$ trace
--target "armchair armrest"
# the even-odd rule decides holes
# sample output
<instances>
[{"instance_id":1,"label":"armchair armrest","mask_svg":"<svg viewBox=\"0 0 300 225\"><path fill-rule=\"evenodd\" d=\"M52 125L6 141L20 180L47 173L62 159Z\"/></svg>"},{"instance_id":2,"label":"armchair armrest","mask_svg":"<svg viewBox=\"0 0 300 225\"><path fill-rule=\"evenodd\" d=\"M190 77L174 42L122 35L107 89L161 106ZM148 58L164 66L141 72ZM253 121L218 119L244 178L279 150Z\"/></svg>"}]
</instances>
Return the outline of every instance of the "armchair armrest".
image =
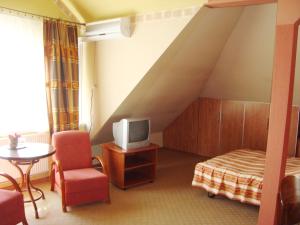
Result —
<instances>
[{"instance_id":1,"label":"armchair armrest","mask_svg":"<svg viewBox=\"0 0 300 225\"><path fill-rule=\"evenodd\" d=\"M102 167L103 169L103 173L107 175L108 177L108 171L106 165L104 163L103 159L99 156L96 156L92 157L92 160L97 160Z\"/></svg>"},{"instance_id":2,"label":"armchair armrest","mask_svg":"<svg viewBox=\"0 0 300 225\"><path fill-rule=\"evenodd\" d=\"M64 176L62 168L61 163L59 160L53 159L52 164L51 162L50 173L51 189L52 192L54 189L55 173L55 169L54 167L55 165L59 173L60 179L60 183L63 190L64 188Z\"/></svg>"},{"instance_id":3,"label":"armchair armrest","mask_svg":"<svg viewBox=\"0 0 300 225\"><path fill-rule=\"evenodd\" d=\"M58 160L54 159L52 163L51 164L50 171L51 175L49 176L53 176L54 168L55 165L58 171L60 176L61 184L65 183L64 182L64 176L61 164L62 163Z\"/></svg>"},{"instance_id":4,"label":"armchair armrest","mask_svg":"<svg viewBox=\"0 0 300 225\"><path fill-rule=\"evenodd\" d=\"M2 176L9 180L13 185L16 191L21 192L21 190L15 179L13 178L9 175L5 173L0 172L0 176Z\"/></svg>"},{"instance_id":5,"label":"armchair armrest","mask_svg":"<svg viewBox=\"0 0 300 225\"><path fill-rule=\"evenodd\" d=\"M63 212L67 212L67 210L65 201L65 189L64 174L62 169L61 162L59 160L55 159L54 158L51 164L50 171L51 189L51 191L54 191L55 181L55 171L54 166L56 166L58 173L59 173L61 190L62 198L62 204Z\"/></svg>"}]
</instances>

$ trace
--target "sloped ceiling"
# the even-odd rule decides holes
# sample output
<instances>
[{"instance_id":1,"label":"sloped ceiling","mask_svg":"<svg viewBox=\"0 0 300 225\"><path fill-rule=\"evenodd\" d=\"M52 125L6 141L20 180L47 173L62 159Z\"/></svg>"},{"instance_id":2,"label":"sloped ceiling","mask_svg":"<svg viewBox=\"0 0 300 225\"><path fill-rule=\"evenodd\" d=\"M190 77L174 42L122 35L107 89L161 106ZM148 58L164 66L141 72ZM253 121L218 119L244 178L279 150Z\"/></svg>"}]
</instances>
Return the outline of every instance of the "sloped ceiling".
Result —
<instances>
[{"instance_id":1,"label":"sloped ceiling","mask_svg":"<svg viewBox=\"0 0 300 225\"><path fill-rule=\"evenodd\" d=\"M273 66L273 59L275 39L276 7L275 3L270 5L248 7L241 16L236 26L224 48L216 65L201 95L207 97L241 100L248 100L270 102L271 78Z\"/></svg>"},{"instance_id":2,"label":"sloped ceiling","mask_svg":"<svg viewBox=\"0 0 300 225\"><path fill-rule=\"evenodd\" d=\"M207 0L184 0L186 1L178 0L167 1L165 0L133 0L129 1L119 0L70 0L73 4L76 9L81 13L86 20L88 22L116 17L129 16L136 14L152 12L152 11L171 10L180 8L184 8L194 6L199 6Z\"/></svg>"},{"instance_id":3,"label":"sloped ceiling","mask_svg":"<svg viewBox=\"0 0 300 225\"><path fill-rule=\"evenodd\" d=\"M269 4L267 5L246 7L223 50L214 69L211 74L207 83L201 93L201 96L208 97L239 100L246 100L264 102L270 102L274 52L275 38L276 4ZM294 104L300 105L300 49L298 46L294 95ZM300 43L300 36L298 36L298 43Z\"/></svg>"},{"instance_id":4,"label":"sloped ceiling","mask_svg":"<svg viewBox=\"0 0 300 225\"><path fill-rule=\"evenodd\" d=\"M195 99L199 96L200 91L208 78L216 63L222 50L242 11L242 8L222 9L218 9L214 10L203 7L190 22L161 56L158 60L146 74L142 80L133 90L94 137L93 140L94 144L112 140L112 122L116 121L124 117L150 117L152 132L161 131L172 121Z\"/></svg>"},{"instance_id":5,"label":"sloped ceiling","mask_svg":"<svg viewBox=\"0 0 300 225\"><path fill-rule=\"evenodd\" d=\"M129 1L123 0L54 0L0 0L0 6L23 11L42 15L57 18L69 20L74 20L67 12L70 10L74 15L78 14L84 20L79 22L90 22L98 20L108 19L117 17L130 16L152 12L185 8L189 7L200 6L207 2L207 0L184 0L186 1L178 0L167 1L155 0L133 0Z\"/></svg>"},{"instance_id":6,"label":"sloped ceiling","mask_svg":"<svg viewBox=\"0 0 300 225\"><path fill-rule=\"evenodd\" d=\"M71 19L61 11L57 6L54 1L55 0L1 0L0 3L0 7L4 7L8 8L22 11L41 15L56 18L68 20Z\"/></svg>"}]
</instances>

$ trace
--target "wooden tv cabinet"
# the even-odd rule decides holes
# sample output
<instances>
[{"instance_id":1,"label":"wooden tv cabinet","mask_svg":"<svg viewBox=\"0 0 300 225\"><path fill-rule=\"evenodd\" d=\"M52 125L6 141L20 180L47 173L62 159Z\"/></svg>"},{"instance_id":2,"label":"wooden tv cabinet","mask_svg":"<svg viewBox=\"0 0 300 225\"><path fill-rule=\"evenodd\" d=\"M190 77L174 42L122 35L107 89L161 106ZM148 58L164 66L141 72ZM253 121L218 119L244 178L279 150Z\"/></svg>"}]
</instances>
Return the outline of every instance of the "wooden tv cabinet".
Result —
<instances>
[{"instance_id":1,"label":"wooden tv cabinet","mask_svg":"<svg viewBox=\"0 0 300 225\"><path fill-rule=\"evenodd\" d=\"M118 187L122 189L126 189L138 185L153 182L155 178L156 173L157 157L157 151L159 146L155 144L151 144L148 146L135 149L130 149L126 151L122 149L113 143L107 143L100 146L102 146L104 162L107 167L111 182Z\"/></svg>"}]
</instances>

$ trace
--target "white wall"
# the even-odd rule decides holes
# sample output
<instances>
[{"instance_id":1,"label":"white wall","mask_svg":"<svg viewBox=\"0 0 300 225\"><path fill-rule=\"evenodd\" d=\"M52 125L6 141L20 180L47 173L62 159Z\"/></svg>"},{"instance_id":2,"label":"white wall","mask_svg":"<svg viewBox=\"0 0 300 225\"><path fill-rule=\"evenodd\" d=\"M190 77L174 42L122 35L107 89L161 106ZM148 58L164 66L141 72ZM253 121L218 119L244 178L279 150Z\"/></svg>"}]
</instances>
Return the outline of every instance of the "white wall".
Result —
<instances>
[{"instance_id":1,"label":"white wall","mask_svg":"<svg viewBox=\"0 0 300 225\"><path fill-rule=\"evenodd\" d=\"M93 121L90 119L94 117L93 113L91 116L91 107L93 107L94 97L96 85L95 76L96 76L95 69L95 42L89 42L87 43L79 43L79 65L80 63L79 80L80 84L79 89L79 121L80 129L85 130L89 130L91 125Z\"/></svg>"}]
</instances>

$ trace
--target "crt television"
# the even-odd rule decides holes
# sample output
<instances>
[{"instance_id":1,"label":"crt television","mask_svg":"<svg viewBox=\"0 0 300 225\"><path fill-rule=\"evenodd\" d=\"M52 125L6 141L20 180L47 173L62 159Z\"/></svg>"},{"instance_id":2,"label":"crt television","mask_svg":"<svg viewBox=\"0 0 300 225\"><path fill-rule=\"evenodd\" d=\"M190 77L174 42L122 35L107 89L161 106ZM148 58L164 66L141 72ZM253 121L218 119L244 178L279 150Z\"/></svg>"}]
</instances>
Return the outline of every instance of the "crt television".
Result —
<instances>
[{"instance_id":1,"label":"crt television","mask_svg":"<svg viewBox=\"0 0 300 225\"><path fill-rule=\"evenodd\" d=\"M139 118L141 119L133 118L125 118L127 119L122 119L118 122L113 123L113 135L115 142L115 144L125 150L137 148L149 145L150 125L150 119L146 118Z\"/></svg>"}]
</instances>

